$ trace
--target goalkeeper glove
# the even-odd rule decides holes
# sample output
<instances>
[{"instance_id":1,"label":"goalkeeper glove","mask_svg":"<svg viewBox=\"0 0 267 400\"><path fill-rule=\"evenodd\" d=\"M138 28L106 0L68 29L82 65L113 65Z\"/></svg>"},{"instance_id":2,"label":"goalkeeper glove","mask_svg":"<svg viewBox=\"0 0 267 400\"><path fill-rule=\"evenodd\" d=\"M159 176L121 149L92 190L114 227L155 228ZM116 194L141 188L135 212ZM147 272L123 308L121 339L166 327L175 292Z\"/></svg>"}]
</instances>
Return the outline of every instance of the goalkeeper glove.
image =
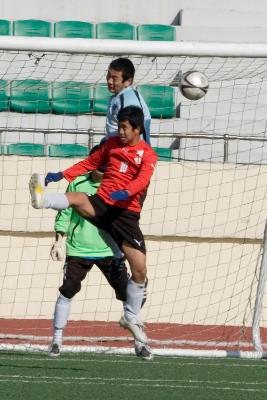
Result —
<instances>
[{"instance_id":1,"label":"goalkeeper glove","mask_svg":"<svg viewBox=\"0 0 267 400\"><path fill-rule=\"evenodd\" d=\"M51 249L51 252L50 252L52 260L55 261L62 261L64 257L64 252L63 239L64 233L58 232L56 234L56 240Z\"/></svg>"},{"instance_id":2,"label":"goalkeeper glove","mask_svg":"<svg viewBox=\"0 0 267 400\"><path fill-rule=\"evenodd\" d=\"M118 200L122 201L124 200L128 200L130 196L129 192L126 190L118 190L120 191L115 191L110 194L110 198L113 200L118 201Z\"/></svg>"},{"instance_id":3,"label":"goalkeeper glove","mask_svg":"<svg viewBox=\"0 0 267 400\"><path fill-rule=\"evenodd\" d=\"M52 173L50 172L46 175L45 180L45 186L49 185L47 184L51 182L56 182L60 181L64 177L62 172Z\"/></svg>"}]
</instances>

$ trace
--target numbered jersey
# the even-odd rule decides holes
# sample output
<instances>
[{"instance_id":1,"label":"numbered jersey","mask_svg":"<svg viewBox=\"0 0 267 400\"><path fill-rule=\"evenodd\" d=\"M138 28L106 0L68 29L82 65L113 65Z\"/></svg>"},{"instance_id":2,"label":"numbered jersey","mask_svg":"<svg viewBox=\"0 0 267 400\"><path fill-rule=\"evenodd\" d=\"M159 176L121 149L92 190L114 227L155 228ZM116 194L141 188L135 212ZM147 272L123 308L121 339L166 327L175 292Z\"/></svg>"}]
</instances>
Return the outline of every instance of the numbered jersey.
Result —
<instances>
[{"instance_id":1,"label":"numbered jersey","mask_svg":"<svg viewBox=\"0 0 267 400\"><path fill-rule=\"evenodd\" d=\"M89 170L96 169L103 165L106 165L106 170L101 185L96 193L108 204L127 209L137 212L141 212L142 203L157 161L157 155L148 144L141 140L134 146L123 145L118 137L113 137L108 140L95 152L89 157L63 172L65 178L70 182L79 175L84 174ZM115 201L110 199L110 194L118 190L128 190L131 195L129 199L124 201Z\"/></svg>"}]
</instances>

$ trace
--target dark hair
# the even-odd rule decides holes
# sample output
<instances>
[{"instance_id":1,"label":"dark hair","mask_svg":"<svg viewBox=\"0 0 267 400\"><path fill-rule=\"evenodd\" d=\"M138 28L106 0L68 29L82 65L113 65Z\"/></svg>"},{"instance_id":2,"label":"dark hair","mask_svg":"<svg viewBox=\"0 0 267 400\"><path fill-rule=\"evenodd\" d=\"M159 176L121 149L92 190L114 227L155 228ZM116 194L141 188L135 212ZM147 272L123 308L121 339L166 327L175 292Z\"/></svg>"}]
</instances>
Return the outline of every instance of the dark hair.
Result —
<instances>
[{"instance_id":1,"label":"dark hair","mask_svg":"<svg viewBox=\"0 0 267 400\"><path fill-rule=\"evenodd\" d=\"M132 127L134 129L139 128L140 129L140 133L144 132L144 116L143 112L141 108L136 106L128 106L120 110L117 116L118 122L124 121L128 121Z\"/></svg>"},{"instance_id":2,"label":"dark hair","mask_svg":"<svg viewBox=\"0 0 267 400\"><path fill-rule=\"evenodd\" d=\"M112 61L109 66L109 69L113 69L117 71L121 71L122 72L122 76L124 81L129 79L133 79L135 74L135 68L133 64L129 59L125 58L119 58Z\"/></svg>"}]
</instances>

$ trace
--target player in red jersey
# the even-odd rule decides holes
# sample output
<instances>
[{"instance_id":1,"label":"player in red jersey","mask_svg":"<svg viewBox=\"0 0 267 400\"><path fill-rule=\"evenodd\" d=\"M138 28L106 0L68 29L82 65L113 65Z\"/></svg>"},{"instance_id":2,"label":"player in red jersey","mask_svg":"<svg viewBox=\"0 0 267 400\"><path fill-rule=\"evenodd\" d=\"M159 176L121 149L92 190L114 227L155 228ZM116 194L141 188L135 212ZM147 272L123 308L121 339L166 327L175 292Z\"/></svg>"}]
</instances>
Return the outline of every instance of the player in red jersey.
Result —
<instances>
[{"instance_id":1,"label":"player in red jersey","mask_svg":"<svg viewBox=\"0 0 267 400\"><path fill-rule=\"evenodd\" d=\"M144 118L142 110L134 105L121 109L118 115L119 136L110 138L92 155L62 172L54 173L48 173L45 179L45 184L61 180L63 177L70 182L78 176L98 168L102 165L106 164L106 170L101 184L96 194L90 197L85 193L69 192L64 194L60 193L45 193L39 175L33 174L29 183L33 208L52 208L58 210L73 207L82 216L89 219L97 226L108 231L120 246L130 266L132 275L127 286L127 299L120 325L131 331L137 341L147 346L147 338L140 319L140 310L146 295L147 278L146 261L146 249L143 235L139 225L140 213L147 189L158 157L151 147L140 138L140 134L143 130Z\"/></svg>"}]
</instances>

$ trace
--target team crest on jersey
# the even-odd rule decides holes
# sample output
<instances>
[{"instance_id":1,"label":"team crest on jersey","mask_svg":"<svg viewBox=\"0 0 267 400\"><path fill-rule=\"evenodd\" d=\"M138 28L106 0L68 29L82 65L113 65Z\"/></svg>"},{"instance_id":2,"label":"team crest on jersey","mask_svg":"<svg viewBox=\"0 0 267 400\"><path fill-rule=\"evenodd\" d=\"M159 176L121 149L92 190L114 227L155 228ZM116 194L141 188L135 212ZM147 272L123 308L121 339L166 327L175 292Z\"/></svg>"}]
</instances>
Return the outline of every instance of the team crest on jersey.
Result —
<instances>
[{"instance_id":1,"label":"team crest on jersey","mask_svg":"<svg viewBox=\"0 0 267 400\"><path fill-rule=\"evenodd\" d=\"M135 153L138 155L134 158L134 160L137 165L141 164L143 153L144 155L144 150L139 150Z\"/></svg>"}]
</instances>

